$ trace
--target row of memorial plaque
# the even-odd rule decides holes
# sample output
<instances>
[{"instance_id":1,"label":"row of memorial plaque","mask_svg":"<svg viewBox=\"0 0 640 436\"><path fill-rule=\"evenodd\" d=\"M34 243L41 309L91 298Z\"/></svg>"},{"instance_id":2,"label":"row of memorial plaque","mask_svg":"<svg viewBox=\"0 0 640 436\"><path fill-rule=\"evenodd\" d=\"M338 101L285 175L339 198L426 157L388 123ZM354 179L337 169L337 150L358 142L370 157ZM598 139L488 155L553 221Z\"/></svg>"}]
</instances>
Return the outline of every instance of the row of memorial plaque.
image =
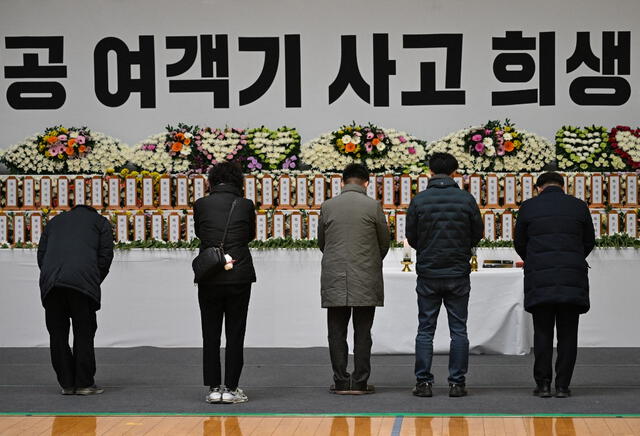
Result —
<instances>
[{"instance_id":1,"label":"row of memorial plaque","mask_svg":"<svg viewBox=\"0 0 640 436\"><path fill-rule=\"evenodd\" d=\"M172 178L167 175L160 178L157 189L151 176L140 179L133 177L125 178L123 184L119 177L54 177L42 177L37 180L29 176L21 177L22 186L22 202L19 201L19 179L13 175L4 179L5 209L68 208L73 205L86 204L101 209L105 207L109 209L177 209L190 207L194 201L205 195L206 184L204 176L191 177L179 176ZM245 197L260 205L261 209L319 208L327 197L333 198L341 193L341 175L327 177L318 174L312 178L313 194L309 199L309 184L307 175L294 176L282 175L278 177L278 195L275 199L274 177L265 174L260 180L254 176L245 176ZM565 191L595 207L600 207L606 203L612 206L634 207L638 205L638 175L631 173L613 173L605 176L601 174L565 176ZM526 174L520 176L506 175L501 178L494 174L482 175L471 175L468 179L468 190L483 208L511 208L534 195L534 176ZM413 181L410 175L399 176L396 196L396 181L393 175L382 176L381 198L378 198L378 184L376 175L371 175L367 191L369 196L382 202L384 209L407 208L413 196ZM416 181L415 191L420 192L427 188L429 177L421 174ZM465 179L456 175L455 179L461 188L465 188ZM106 183L107 191L105 200L103 179ZM56 199L53 195L54 182L56 186ZM39 181L39 191L34 185ZM295 199L293 193L294 183L296 192ZM73 201L69 198L73 190ZM623 194L623 182L626 186Z\"/></svg>"},{"instance_id":2,"label":"row of memorial plaque","mask_svg":"<svg viewBox=\"0 0 640 436\"><path fill-rule=\"evenodd\" d=\"M183 215L175 210L165 214L158 212L152 214L117 212L112 215L107 212L102 214L109 219L115 216L115 240L121 242L152 239L176 242L183 240L189 241L195 238L195 231L193 213L189 211ZM270 218L263 212L258 212L256 219L256 239L265 240L269 238L316 239L319 213L312 211L304 215L298 211L283 212L279 211L272 214ZM38 242L44 225L43 216L37 212L26 214L19 211L10 215L0 212L0 243L9 243L9 224L12 224L12 243L25 242L28 222L29 233L29 241ZM637 225L639 216L630 210L624 213L622 221L618 211L605 212L592 210L591 214L597 238L605 234L611 235L623 232L633 237L638 237ZM498 214L486 210L483 214L484 226L484 237L489 240L501 239L512 240L515 224L513 214L508 211ZM400 242L404 239L406 224L406 211L395 211L395 240ZM46 216L50 220L57 212L53 211ZM388 221L392 213L386 211ZM603 227L607 229L606 233L601 232Z\"/></svg>"}]
</instances>

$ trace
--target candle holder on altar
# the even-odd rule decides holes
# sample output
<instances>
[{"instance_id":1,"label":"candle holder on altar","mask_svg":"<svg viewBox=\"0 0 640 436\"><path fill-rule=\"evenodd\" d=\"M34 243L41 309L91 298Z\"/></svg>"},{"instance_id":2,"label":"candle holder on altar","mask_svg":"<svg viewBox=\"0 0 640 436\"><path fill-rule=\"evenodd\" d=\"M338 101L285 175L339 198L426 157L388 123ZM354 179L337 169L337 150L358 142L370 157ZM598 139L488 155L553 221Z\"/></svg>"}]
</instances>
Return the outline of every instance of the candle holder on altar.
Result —
<instances>
[{"instance_id":1,"label":"candle holder on altar","mask_svg":"<svg viewBox=\"0 0 640 436\"><path fill-rule=\"evenodd\" d=\"M402 272L410 272L412 271L410 267L411 264L413 264L411 256L411 248L409 242L405 239L403 242L403 261L402 259L401 263L403 266Z\"/></svg>"},{"instance_id":2,"label":"candle holder on altar","mask_svg":"<svg viewBox=\"0 0 640 436\"><path fill-rule=\"evenodd\" d=\"M410 267L413 263L411 260L411 258L404 258L401 262L402 266L403 264L402 272L412 272L411 268Z\"/></svg>"},{"instance_id":3,"label":"candle holder on altar","mask_svg":"<svg viewBox=\"0 0 640 436\"><path fill-rule=\"evenodd\" d=\"M471 251L472 254L470 263L471 271L473 272L477 272L478 270L478 263L477 254L477 250L474 246Z\"/></svg>"}]
</instances>

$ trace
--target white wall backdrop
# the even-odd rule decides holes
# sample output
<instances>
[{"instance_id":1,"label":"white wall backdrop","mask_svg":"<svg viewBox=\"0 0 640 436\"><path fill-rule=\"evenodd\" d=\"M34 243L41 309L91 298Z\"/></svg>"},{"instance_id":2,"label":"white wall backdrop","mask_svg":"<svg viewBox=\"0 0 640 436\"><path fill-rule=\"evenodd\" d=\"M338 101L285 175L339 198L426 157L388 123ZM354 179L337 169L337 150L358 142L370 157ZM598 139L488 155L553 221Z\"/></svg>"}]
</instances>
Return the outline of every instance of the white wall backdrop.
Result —
<instances>
[{"instance_id":1,"label":"white wall backdrop","mask_svg":"<svg viewBox=\"0 0 640 436\"><path fill-rule=\"evenodd\" d=\"M640 111L639 94L640 1L634 0L614 0L608 3L597 0L491 0L480 2L468 0L323 0L236 1L202 0L176 1L170 0L100 1L68 0L1 0L0 5L0 123L2 130L1 149L53 124L84 125L120 138L131 145L152 133L161 131L166 124L181 121L202 125L243 127L288 125L298 127L305 141L344 122L353 120L406 130L429 141L468 125L508 116L522 128L551 138L561 123L614 125L620 123L637 125ZM126 43L130 50L139 50L138 36L150 34L154 38L155 108L141 108L140 93L133 93L123 105L111 108L100 102L94 89L94 48L104 37L115 37ZM212 93L169 93L169 79L200 79L200 49L194 67L182 76L167 78L166 66L180 60L182 50L166 49L166 36L196 36L206 34L228 34L229 88L229 108L213 108ZM465 104L402 106L401 91L414 91L420 88L420 62L436 62L436 89L445 89L445 48L415 49L403 48L404 34L439 34L445 33L463 34L461 80L459 90L465 91ZM631 86L631 96L624 104L611 106L580 106L568 95L571 82L579 76L602 76L602 31L631 32L630 74L621 75ZM389 58L396 61L396 74L389 77L389 105L381 107L362 101L350 87L336 102L329 104L329 88L340 67L341 35L357 35L357 59L363 78L373 86L373 51L373 33L388 34ZM67 77L58 79L8 78L4 67L22 65L24 53L38 53L39 65L48 65L48 51L8 48L6 38L17 36L64 36L63 63L67 68ZM521 31L525 37L536 37L536 49L515 51L530 54L537 65L534 77L526 83L500 83L493 73L493 61L502 50L492 50L492 37L504 37L506 31ZM491 92L539 88L539 32L554 32L553 69L555 105L535 103L503 106L492 106ZM239 105L239 92L254 82L262 70L263 53L239 50L239 37L279 37L280 54L279 67L273 85L259 100L243 106ZM7 88L16 81L55 80L64 86L67 98L60 109L38 110L13 109L7 99ZM300 35L301 107L285 107L285 84L284 35ZM599 73L584 65L567 74L566 61L576 49L577 32L588 31L593 52L600 60ZM109 54L109 90L115 91L115 54ZM139 68L133 67L133 77L137 77Z\"/></svg>"}]
</instances>

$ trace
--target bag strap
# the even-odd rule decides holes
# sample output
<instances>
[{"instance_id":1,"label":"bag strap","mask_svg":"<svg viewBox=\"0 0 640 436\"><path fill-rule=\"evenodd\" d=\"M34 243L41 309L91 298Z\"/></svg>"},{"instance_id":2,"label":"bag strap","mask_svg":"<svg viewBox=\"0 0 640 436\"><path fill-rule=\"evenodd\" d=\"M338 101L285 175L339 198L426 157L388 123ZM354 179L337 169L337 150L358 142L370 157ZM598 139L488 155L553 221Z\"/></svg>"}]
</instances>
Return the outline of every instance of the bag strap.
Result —
<instances>
[{"instance_id":1,"label":"bag strap","mask_svg":"<svg viewBox=\"0 0 640 436\"><path fill-rule=\"evenodd\" d=\"M225 242L228 229L230 222L231 216L238 200L238 198L236 198L233 202L230 209L229 215L228 215L222 240L220 243L220 248L223 248Z\"/></svg>"}]
</instances>

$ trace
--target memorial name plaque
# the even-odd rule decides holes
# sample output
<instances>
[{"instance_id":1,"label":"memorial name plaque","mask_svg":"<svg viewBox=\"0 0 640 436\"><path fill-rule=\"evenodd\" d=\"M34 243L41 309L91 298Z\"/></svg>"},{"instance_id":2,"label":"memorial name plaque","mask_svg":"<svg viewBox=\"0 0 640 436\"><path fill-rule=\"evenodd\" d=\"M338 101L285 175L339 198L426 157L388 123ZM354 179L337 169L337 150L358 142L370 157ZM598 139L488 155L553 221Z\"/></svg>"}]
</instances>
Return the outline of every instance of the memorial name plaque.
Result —
<instances>
[{"instance_id":1,"label":"memorial name plaque","mask_svg":"<svg viewBox=\"0 0 640 436\"><path fill-rule=\"evenodd\" d=\"M9 176L5 182L6 191L5 204L5 209L18 209L18 180L13 176Z\"/></svg>"},{"instance_id":2,"label":"memorial name plaque","mask_svg":"<svg viewBox=\"0 0 640 436\"><path fill-rule=\"evenodd\" d=\"M475 199L477 204L480 206L482 201L481 196L481 176L473 174L469 178L469 191Z\"/></svg>"},{"instance_id":3,"label":"memorial name plaque","mask_svg":"<svg viewBox=\"0 0 640 436\"><path fill-rule=\"evenodd\" d=\"M638 205L638 176L634 174L628 174L625 176L626 182L626 186L625 205L628 207L634 207Z\"/></svg>"},{"instance_id":4,"label":"memorial name plaque","mask_svg":"<svg viewBox=\"0 0 640 436\"><path fill-rule=\"evenodd\" d=\"M637 225L638 215L634 212L629 211L625 215L625 225L626 233L630 236L636 238L638 237Z\"/></svg>"},{"instance_id":5,"label":"memorial name plaque","mask_svg":"<svg viewBox=\"0 0 640 436\"><path fill-rule=\"evenodd\" d=\"M188 241L192 241L196 238L194 216L192 211L187 211L186 216L186 236Z\"/></svg>"},{"instance_id":6,"label":"memorial name plaque","mask_svg":"<svg viewBox=\"0 0 640 436\"><path fill-rule=\"evenodd\" d=\"M370 174L369 178L369 182L367 188L367 195L371 198L375 200L377 200L377 176L374 174Z\"/></svg>"},{"instance_id":7,"label":"memorial name plaque","mask_svg":"<svg viewBox=\"0 0 640 436\"><path fill-rule=\"evenodd\" d=\"M91 206L99 210L103 208L103 181L102 177L98 176L93 176L91 179Z\"/></svg>"},{"instance_id":8,"label":"memorial name plaque","mask_svg":"<svg viewBox=\"0 0 640 436\"><path fill-rule=\"evenodd\" d=\"M598 211L591 211L591 216L594 228L595 236L596 238L600 238L602 235L602 217L600 212Z\"/></svg>"},{"instance_id":9,"label":"memorial name plaque","mask_svg":"<svg viewBox=\"0 0 640 436\"><path fill-rule=\"evenodd\" d=\"M298 240L302 239L302 216L300 212L293 212L290 216L290 221L291 239Z\"/></svg>"},{"instance_id":10,"label":"memorial name plaque","mask_svg":"<svg viewBox=\"0 0 640 436\"><path fill-rule=\"evenodd\" d=\"M40 180L40 208L52 208L52 183L50 177L42 177Z\"/></svg>"},{"instance_id":11,"label":"memorial name plaque","mask_svg":"<svg viewBox=\"0 0 640 436\"><path fill-rule=\"evenodd\" d=\"M118 242L125 242L129 241L129 220L127 214L123 213L116 213L116 233Z\"/></svg>"},{"instance_id":12,"label":"memorial name plaque","mask_svg":"<svg viewBox=\"0 0 640 436\"><path fill-rule=\"evenodd\" d=\"M505 211L501 217L501 239L509 241L513 239L514 226L513 219L513 215L510 211Z\"/></svg>"},{"instance_id":13,"label":"memorial name plaque","mask_svg":"<svg viewBox=\"0 0 640 436\"><path fill-rule=\"evenodd\" d=\"M485 207L490 207L494 208L499 207L499 194L498 179L495 174L490 174L486 176L486 203Z\"/></svg>"},{"instance_id":14,"label":"memorial name plaque","mask_svg":"<svg viewBox=\"0 0 640 436\"><path fill-rule=\"evenodd\" d=\"M607 214L607 225L608 235L613 235L619 233L619 216L617 212L611 212Z\"/></svg>"},{"instance_id":15,"label":"memorial name plaque","mask_svg":"<svg viewBox=\"0 0 640 436\"><path fill-rule=\"evenodd\" d=\"M621 181L619 174L610 174L608 177L608 201L610 206L617 207L621 205L620 180Z\"/></svg>"},{"instance_id":16,"label":"memorial name plaque","mask_svg":"<svg viewBox=\"0 0 640 436\"><path fill-rule=\"evenodd\" d=\"M176 177L176 207L181 208L188 208L189 206L188 178L184 175L180 175Z\"/></svg>"},{"instance_id":17,"label":"memorial name plaque","mask_svg":"<svg viewBox=\"0 0 640 436\"><path fill-rule=\"evenodd\" d=\"M74 205L82 205L86 204L86 182L85 177L79 176L74 179Z\"/></svg>"},{"instance_id":18,"label":"memorial name plaque","mask_svg":"<svg viewBox=\"0 0 640 436\"><path fill-rule=\"evenodd\" d=\"M269 209L273 207L273 178L269 175L264 175L261 181L261 209Z\"/></svg>"},{"instance_id":19,"label":"memorial name plaque","mask_svg":"<svg viewBox=\"0 0 640 436\"><path fill-rule=\"evenodd\" d=\"M35 209L35 183L34 179L30 176L25 176L23 179L23 190L22 209Z\"/></svg>"},{"instance_id":20,"label":"memorial name plaque","mask_svg":"<svg viewBox=\"0 0 640 436\"><path fill-rule=\"evenodd\" d=\"M126 177L125 182L125 208L129 209L133 209L137 208L137 181L136 177Z\"/></svg>"},{"instance_id":21,"label":"memorial name plaque","mask_svg":"<svg viewBox=\"0 0 640 436\"><path fill-rule=\"evenodd\" d=\"M159 180L159 203L158 207L161 209L171 209L172 205L171 204L172 194L171 177L168 175L162 175Z\"/></svg>"},{"instance_id":22,"label":"memorial name plaque","mask_svg":"<svg viewBox=\"0 0 640 436\"><path fill-rule=\"evenodd\" d=\"M307 215L307 239L314 240L318 238L318 234L319 216L317 213L311 212Z\"/></svg>"},{"instance_id":23,"label":"memorial name plaque","mask_svg":"<svg viewBox=\"0 0 640 436\"><path fill-rule=\"evenodd\" d=\"M108 209L120 209L120 185L119 178L114 176L107 177L108 197Z\"/></svg>"},{"instance_id":24,"label":"memorial name plaque","mask_svg":"<svg viewBox=\"0 0 640 436\"><path fill-rule=\"evenodd\" d=\"M192 178L193 200L193 204L199 199L205 196L205 177L201 175L197 175Z\"/></svg>"},{"instance_id":25,"label":"memorial name plaque","mask_svg":"<svg viewBox=\"0 0 640 436\"><path fill-rule=\"evenodd\" d=\"M382 197L383 203L382 207L385 209L395 209L395 195L394 176L389 174L383 176L383 188Z\"/></svg>"},{"instance_id":26,"label":"memorial name plaque","mask_svg":"<svg viewBox=\"0 0 640 436\"><path fill-rule=\"evenodd\" d=\"M308 183L306 175L300 175L296 177L296 207L302 209L308 208Z\"/></svg>"},{"instance_id":27,"label":"memorial name plaque","mask_svg":"<svg viewBox=\"0 0 640 436\"><path fill-rule=\"evenodd\" d=\"M322 175L316 175L314 178L313 208L320 208L326 197L325 189L326 187L326 178Z\"/></svg>"},{"instance_id":28,"label":"memorial name plaque","mask_svg":"<svg viewBox=\"0 0 640 436\"><path fill-rule=\"evenodd\" d=\"M496 237L495 214L490 211L485 212L483 217L484 223L484 237L490 241L494 241Z\"/></svg>"},{"instance_id":29,"label":"memorial name plaque","mask_svg":"<svg viewBox=\"0 0 640 436\"><path fill-rule=\"evenodd\" d=\"M154 207L154 196L153 177L142 177L142 207L145 209L149 209Z\"/></svg>"},{"instance_id":30,"label":"memorial name plaque","mask_svg":"<svg viewBox=\"0 0 640 436\"><path fill-rule=\"evenodd\" d=\"M396 228L395 237L396 242L403 242L406 238L405 234L406 230L406 213L403 211L397 211L395 217Z\"/></svg>"},{"instance_id":31,"label":"memorial name plaque","mask_svg":"<svg viewBox=\"0 0 640 436\"><path fill-rule=\"evenodd\" d=\"M586 202L586 176L582 174L576 174L573 178L573 196L581 200Z\"/></svg>"},{"instance_id":32,"label":"memorial name plaque","mask_svg":"<svg viewBox=\"0 0 640 436\"><path fill-rule=\"evenodd\" d=\"M603 207L603 176L600 174L591 174L591 194L590 198L591 202L590 207Z\"/></svg>"},{"instance_id":33,"label":"memorial name plaque","mask_svg":"<svg viewBox=\"0 0 640 436\"><path fill-rule=\"evenodd\" d=\"M173 212L168 215L168 240L171 242L178 242L181 238L181 217L177 213Z\"/></svg>"},{"instance_id":34,"label":"memorial name plaque","mask_svg":"<svg viewBox=\"0 0 640 436\"><path fill-rule=\"evenodd\" d=\"M331 198L334 198L341 194L342 187L342 180L341 176L337 175L332 175L330 178Z\"/></svg>"},{"instance_id":35,"label":"memorial name plaque","mask_svg":"<svg viewBox=\"0 0 640 436\"><path fill-rule=\"evenodd\" d=\"M24 243L26 240L26 234L25 217L22 212L16 212L13 217L13 226L14 230L13 235L13 240L14 244L17 243Z\"/></svg>"},{"instance_id":36,"label":"memorial name plaque","mask_svg":"<svg viewBox=\"0 0 640 436\"><path fill-rule=\"evenodd\" d=\"M411 176L407 174L402 174L399 179L400 187L400 202L399 207L403 208L407 208L411 202L412 196L412 181Z\"/></svg>"},{"instance_id":37,"label":"memorial name plaque","mask_svg":"<svg viewBox=\"0 0 640 436\"><path fill-rule=\"evenodd\" d=\"M164 219L162 213L153 213L151 216L151 238L160 241L164 240Z\"/></svg>"},{"instance_id":38,"label":"memorial name plaque","mask_svg":"<svg viewBox=\"0 0 640 436\"><path fill-rule=\"evenodd\" d=\"M30 239L33 244L38 244L42 233L42 215L39 213L32 213L30 216Z\"/></svg>"},{"instance_id":39,"label":"memorial name plaque","mask_svg":"<svg viewBox=\"0 0 640 436\"><path fill-rule=\"evenodd\" d=\"M516 189L516 177L511 174L506 174L503 181L504 185L503 206L505 208L512 208L516 207L517 200Z\"/></svg>"},{"instance_id":40,"label":"memorial name plaque","mask_svg":"<svg viewBox=\"0 0 640 436\"><path fill-rule=\"evenodd\" d=\"M138 241L142 241L146 240L146 217L143 212L139 212L133 216L134 224L134 240Z\"/></svg>"},{"instance_id":41,"label":"memorial name plaque","mask_svg":"<svg viewBox=\"0 0 640 436\"><path fill-rule=\"evenodd\" d=\"M429 181L429 177L428 176L423 174L423 175L418 176L417 184L417 188L418 192L421 192L427 189Z\"/></svg>"},{"instance_id":42,"label":"memorial name plaque","mask_svg":"<svg viewBox=\"0 0 640 436\"><path fill-rule=\"evenodd\" d=\"M268 237L267 230L267 217L266 213L262 212L258 212L256 216L256 239L261 241L265 241Z\"/></svg>"},{"instance_id":43,"label":"memorial name plaque","mask_svg":"<svg viewBox=\"0 0 640 436\"><path fill-rule=\"evenodd\" d=\"M273 238L285 238L285 218L283 212L276 212L273 214L272 221L273 230L272 234Z\"/></svg>"},{"instance_id":44,"label":"memorial name plaque","mask_svg":"<svg viewBox=\"0 0 640 436\"><path fill-rule=\"evenodd\" d=\"M61 210L69 209L69 185L67 177L61 176L63 177L58 177L57 182L57 208Z\"/></svg>"},{"instance_id":45,"label":"memorial name plaque","mask_svg":"<svg viewBox=\"0 0 640 436\"><path fill-rule=\"evenodd\" d=\"M534 185L533 176L529 174L525 174L521 176L521 203L533 197L533 189Z\"/></svg>"},{"instance_id":46,"label":"memorial name plaque","mask_svg":"<svg viewBox=\"0 0 640 436\"><path fill-rule=\"evenodd\" d=\"M0 212L0 242L1 244L5 244L9 242L8 239L8 218L6 214L4 212Z\"/></svg>"},{"instance_id":47,"label":"memorial name plaque","mask_svg":"<svg viewBox=\"0 0 640 436\"><path fill-rule=\"evenodd\" d=\"M245 194L245 198L251 200L254 204L258 204L257 203L256 177L253 175L247 175L244 180Z\"/></svg>"},{"instance_id":48,"label":"memorial name plaque","mask_svg":"<svg viewBox=\"0 0 640 436\"><path fill-rule=\"evenodd\" d=\"M292 199L292 191L291 178L287 175L283 175L279 177L278 202L278 209L291 209L292 207L291 203Z\"/></svg>"}]
</instances>

